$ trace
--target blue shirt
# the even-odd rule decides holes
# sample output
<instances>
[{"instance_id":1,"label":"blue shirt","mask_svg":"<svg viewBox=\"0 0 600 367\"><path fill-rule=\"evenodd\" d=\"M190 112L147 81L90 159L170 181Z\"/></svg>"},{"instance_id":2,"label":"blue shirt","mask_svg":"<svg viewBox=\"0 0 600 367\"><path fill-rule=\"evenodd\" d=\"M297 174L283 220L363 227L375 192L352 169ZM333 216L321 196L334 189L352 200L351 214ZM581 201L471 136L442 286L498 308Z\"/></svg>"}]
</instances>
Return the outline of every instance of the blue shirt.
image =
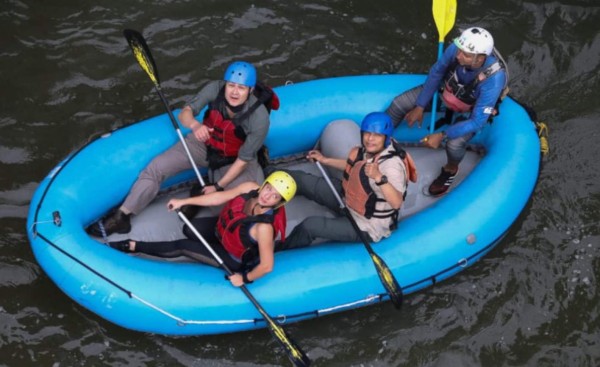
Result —
<instances>
[{"instance_id":1,"label":"blue shirt","mask_svg":"<svg viewBox=\"0 0 600 367\"><path fill-rule=\"evenodd\" d=\"M492 113L496 103L506 83L506 74L504 69L500 70L476 85L474 92L476 99L473 109L470 113L468 119L457 123L450 126L446 131L448 138L453 139L471 133L479 131L485 124ZM431 100L434 94L441 86L450 66L454 63L459 48L452 43L445 51L441 59L436 62L432 67L424 84L424 88L417 98L416 105L425 108ZM472 69L465 66L457 65L457 75L459 83L465 85L470 83L481 72L498 60L495 56L491 55L486 57L484 64L480 68Z\"/></svg>"}]
</instances>

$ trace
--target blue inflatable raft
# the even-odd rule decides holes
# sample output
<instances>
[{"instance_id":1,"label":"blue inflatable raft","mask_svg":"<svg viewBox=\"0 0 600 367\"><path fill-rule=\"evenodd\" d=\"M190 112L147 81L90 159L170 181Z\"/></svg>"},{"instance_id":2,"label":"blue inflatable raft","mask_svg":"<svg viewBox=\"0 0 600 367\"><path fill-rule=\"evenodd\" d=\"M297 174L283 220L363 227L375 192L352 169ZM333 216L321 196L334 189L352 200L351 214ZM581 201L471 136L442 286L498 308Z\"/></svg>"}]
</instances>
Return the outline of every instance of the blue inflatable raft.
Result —
<instances>
[{"instance_id":1,"label":"blue inflatable raft","mask_svg":"<svg viewBox=\"0 0 600 367\"><path fill-rule=\"evenodd\" d=\"M27 224L27 230L35 257L45 272L61 290L75 301L103 318L128 329L170 335L196 335L226 333L265 327L264 320L242 292L225 281L222 269L191 262L175 262L126 254L114 250L87 234L84 229L122 201L140 172L152 158L174 144L178 139L167 116L161 115L114 131L96 139L64 159L42 181L32 199ZM476 136L473 142L477 148L461 166L459 181L448 194L438 199L427 197L420 192L436 177L445 159L444 151L416 147L428 129L409 129L403 124L396 129L395 138L409 145L420 173L419 183L411 185L398 228L390 237L374 245L374 249L390 268L406 295L443 280L471 265L494 247L502 238L527 204L537 181L540 159L540 145L535 126L524 109L508 97L501 105L499 115ZM370 258L362 243L325 243L313 247L276 253L274 272L247 286L267 312L280 323L288 323L389 300ZM368 112L383 111L396 95L423 82L425 75L375 75L323 79L275 88L281 100L281 109L271 113L271 127L266 142L272 158L290 157L312 149L329 121L348 118L359 123ZM165 188L193 178L193 172L170 179ZM164 211L174 222L179 223L175 214Z\"/></svg>"}]
</instances>

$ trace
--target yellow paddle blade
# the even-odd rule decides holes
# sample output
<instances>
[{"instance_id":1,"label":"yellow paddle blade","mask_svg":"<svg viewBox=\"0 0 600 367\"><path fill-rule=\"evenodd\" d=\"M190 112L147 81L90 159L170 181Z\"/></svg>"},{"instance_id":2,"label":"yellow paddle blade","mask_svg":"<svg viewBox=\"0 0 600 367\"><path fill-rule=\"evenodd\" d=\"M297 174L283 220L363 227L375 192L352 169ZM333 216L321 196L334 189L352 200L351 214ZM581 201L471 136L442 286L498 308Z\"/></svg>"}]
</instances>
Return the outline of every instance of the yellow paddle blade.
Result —
<instances>
[{"instance_id":1,"label":"yellow paddle blade","mask_svg":"<svg viewBox=\"0 0 600 367\"><path fill-rule=\"evenodd\" d=\"M540 148L542 155L546 156L549 152L548 134L549 130L545 122L535 122L536 127L538 132L540 143Z\"/></svg>"},{"instance_id":2,"label":"yellow paddle blade","mask_svg":"<svg viewBox=\"0 0 600 367\"><path fill-rule=\"evenodd\" d=\"M375 253L371 253L371 257L381 281L387 291L394 306L399 309L401 307L403 295L402 291L394 276L389 268L381 258Z\"/></svg>"},{"instance_id":3,"label":"yellow paddle blade","mask_svg":"<svg viewBox=\"0 0 600 367\"><path fill-rule=\"evenodd\" d=\"M432 8L434 20L435 21L439 36L439 42L443 42L445 38L448 33L453 27L455 22L457 7L457 0L433 0L433 6Z\"/></svg>"},{"instance_id":4,"label":"yellow paddle blade","mask_svg":"<svg viewBox=\"0 0 600 367\"><path fill-rule=\"evenodd\" d=\"M291 340L289 338L282 327L277 324L271 319L267 316L266 320L272 333L278 340L284 348L288 356L295 366L300 367L306 367L310 366L310 360L306 354Z\"/></svg>"},{"instance_id":5,"label":"yellow paddle blade","mask_svg":"<svg viewBox=\"0 0 600 367\"><path fill-rule=\"evenodd\" d=\"M142 69L146 72L154 84L156 85L158 84L152 64L147 58L141 45L134 40L131 44L132 52L133 50L134 55Z\"/></svg>"},{"instance_id":6,"label":"yellow paddle blade","mask_svg":"<svg viewBox=\"0 0 600 367\"><path fill-rule=\"evenodd\" d=\"M152 56L144 38L139 32L131 29L125 29L123 33L139 65L147 74L156 87L160 90L160 82Z\"/></svg>"}]
</instances>

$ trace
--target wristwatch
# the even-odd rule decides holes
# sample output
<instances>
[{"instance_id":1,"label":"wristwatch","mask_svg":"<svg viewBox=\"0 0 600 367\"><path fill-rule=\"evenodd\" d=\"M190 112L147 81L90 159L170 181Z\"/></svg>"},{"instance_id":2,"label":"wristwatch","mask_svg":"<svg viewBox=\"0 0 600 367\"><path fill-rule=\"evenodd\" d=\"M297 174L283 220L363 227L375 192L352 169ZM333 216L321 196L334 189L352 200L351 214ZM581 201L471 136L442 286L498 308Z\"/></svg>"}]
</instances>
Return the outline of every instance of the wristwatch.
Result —
<instances>
[{"instance_id":1,"label":"wristwatch","mask_svg":"<svg viewBox=\"0 0 600 367\"><path fill-rule=\"evenodd\" d=\"M243 274L242 272L242 277L244 285L245 284L250 284L254 282L252 281L250 281L247 276L247 274L245 271Z\"/></svg>"},{"instance_id":2,"label":"wristwatch","mask_svg":"<svg viewBox=\"0 0 600 367\"><path fill-rule=\"evenodd\" d=\"M388 179L386 175L382 175L380 181L375 183L377 184L375 185L380 186L388 183Z\"/></svg>"},{"instance_id":3,"label":"wristwatch","mask_svg":"<svg viewBox=\"0 0 600 367\"><path fill-rule=\"evenodd\" d=\"M219 185L218 182L215 182L213 185L218 192L224 191L224 188Z\"/></svg>"}]
</instances>

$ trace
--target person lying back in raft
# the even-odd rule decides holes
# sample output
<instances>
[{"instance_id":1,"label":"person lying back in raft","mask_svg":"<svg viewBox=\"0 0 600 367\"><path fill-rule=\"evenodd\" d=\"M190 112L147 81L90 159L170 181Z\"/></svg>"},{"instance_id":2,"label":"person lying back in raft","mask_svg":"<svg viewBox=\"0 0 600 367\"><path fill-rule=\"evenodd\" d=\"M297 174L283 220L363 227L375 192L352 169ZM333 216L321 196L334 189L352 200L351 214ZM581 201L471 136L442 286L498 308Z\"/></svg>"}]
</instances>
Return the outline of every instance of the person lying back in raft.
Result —
<instances>
[{"instance_id":1,"label":"person lying back in raft","mask_svg":"<svg viewBox=\"0 0 600 367\"><path fill-rule=\"evenodd\" d=\"M439 176L433 181L428 190L430 195L439 196L447 192L457 174L459 165L465 155L468 142L497 111L497 106L503 92L507 93L507 76L504 63L494 53L494 43L491 34L483 28L473 27L464 31L446 50L440 60L433 65L424 84L416 87L396 97L386 111L392 118L395 125L405 119L411 128L416 121L421 126L425 109L430 110L432 97L438 89L443 88L442 101L448 110L468 114L466 119L454 123L445 131L428 135L421 141L427 146L435 149L446 139L447 164L442 168Z\"/></svg>"},{"instance_id":2,"label":"person lying back in raft","mask_svg":"<svg viewBox=\"0 0 600 367\"><path fill-rule=\"evenodd\" d=\"M167 204L169 210L177 210L184 205L211 206L226 204L217 218L195 218L190 221L223 261L234 273L229 279L235 287L250 283L272 271L274 264L274 248L275 238L280 237L280 243L285 243L286 217L284 205L294 197L296 190L296 183L290 175L282 171L277 171L270 174L261 186L254 182L245 182L232 189L184 199L171 199ZM127 240L108 243L111 247L124 252L138 252L166 258L185 256L210 265L219 266L208 249L204 246L190 229L185 226L184 233L187 238L168 242L146 242Z\"/></svg>"},{"instance_id":3,"label":"person lying back in raft","mask_svg":"<svg viewBox=\"0 0 600 367\"><path fill-rule=\"evenodd\" d=\"M257 161L257 155L264 142L270 125L269 112L266 105L277 104L274 108L278 107L278 101L273 100L274 94L270 89L257 82L256 68L248 62L237 61L229 65L222 80L210 82L192 99L187 103L178 116L181 123L193 131L185 138L191 154L198 167L209 167L213 183L204 187L203 193L209 193L236 186L243 182L251 182L263 180L262 170ZM130 216L140 213L156 196L163 180L178 173L192 168L191 164L182 143L178 142L167 151L154 158L140 174L125 200L118 210L103 220L103 227L97 222L88 228L88 233L98 237L118 233L125 234L131 231ZM205 106L209 106L202 120L198 121L197 116ZM183 210L190 217L196 214L188 207ZM258 99L255 95L255 89L261 92Z\"/></svg>"},{"instance_id":4,"label":"person lying back in raft","mask_svg":"<svg viewBox=\"0 0 600 367\"><path fill-rule=\"evenodd\" d=\"M416 182L416 170L413 160L392 137L393 125L389 116L381 112L372 112L364 118L361 125L361 136L362 146L353 148L346 160L322 156L321 151L313 150L308 153L307 159L344 171L343 179L330 178L337 191L341 194L354 220L371 241L376 242L390 235L392 230L396 228L400 208L405 198L408 180ZM298 193L330 209L339 215L335 218L330 218L318 216L308 217L295 227L281 248L287 249L309 246L318 238L335 241L360 242L361 239L348 218L342 213L338 202L324 178L301 171L289 170L290 174L298 184Z\"/></svg>"}]
</instances>

